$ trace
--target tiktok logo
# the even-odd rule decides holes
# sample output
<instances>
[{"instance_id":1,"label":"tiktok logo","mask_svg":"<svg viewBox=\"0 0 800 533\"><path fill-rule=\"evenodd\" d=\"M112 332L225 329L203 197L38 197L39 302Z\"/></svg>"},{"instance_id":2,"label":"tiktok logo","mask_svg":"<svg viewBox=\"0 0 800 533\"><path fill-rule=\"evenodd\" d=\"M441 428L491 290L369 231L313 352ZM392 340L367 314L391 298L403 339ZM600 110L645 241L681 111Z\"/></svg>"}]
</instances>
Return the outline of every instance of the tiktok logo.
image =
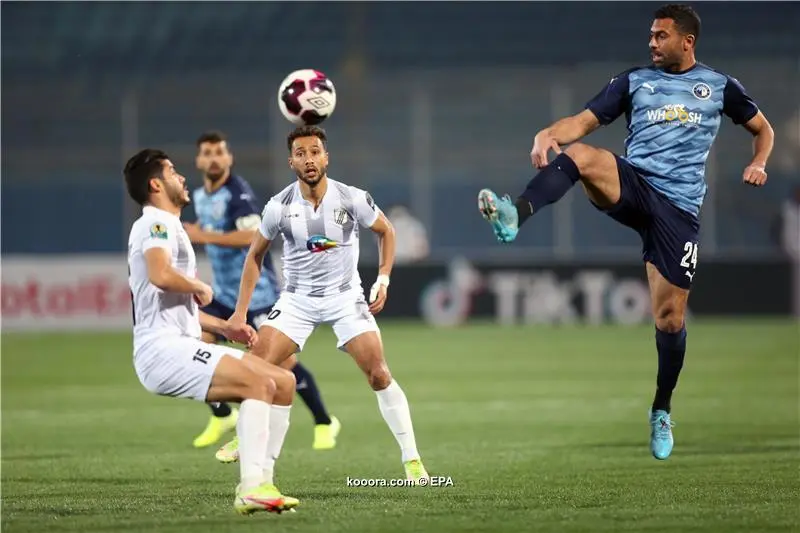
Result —
<instances>
[{"instance_id":1,"label":"tiktok logo","mask_svg":"<svg viewBox=\"0 0 800 533\"><path fill-rule=\"evenodd\" d=\"M456 259L449 264L448 278L431 283L423 292L420 303L422 315L428 323L439 326L454 326L462 323L471 315L473 295L483 289L484 285L481 274L464 259Z\"/></svg>"}]
</instances>

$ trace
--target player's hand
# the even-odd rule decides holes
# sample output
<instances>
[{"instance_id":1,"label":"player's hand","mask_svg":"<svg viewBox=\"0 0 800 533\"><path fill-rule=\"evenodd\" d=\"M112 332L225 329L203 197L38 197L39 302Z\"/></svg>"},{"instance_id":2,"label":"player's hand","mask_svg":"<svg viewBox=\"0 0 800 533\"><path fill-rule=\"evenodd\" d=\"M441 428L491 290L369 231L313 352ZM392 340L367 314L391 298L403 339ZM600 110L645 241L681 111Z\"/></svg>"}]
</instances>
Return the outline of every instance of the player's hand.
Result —
<instances>
[{"instance_id":1,"label":"player's hand","mask_svg":"<svg viewBox=\"0 0 800 533\"><path fill-rule=\"evenodd\" d=\"M252 327L245 323L241 322L231 322L230 320L225 322L222 332L223 334L228 340L242 344L250 348L258 341L258 334Z\"/></svg>"},{"instance_id":2,"label":"player's hand","mask_svg":"<svg viewBox=\"0 0 800 533\"><path fill-rule=\"evenodd\" d=\"M548 165L548 153L551 149L557 154L561 154L561 148L552 136L545 131L543 131L536 135L531 153L531 160L534 167L542 168Z\"/></svg>"},{"instance_id":3,"label":"player's hand","mask_svg":"<svg viewBox=\"0 0 800 533\"><path fill-rule=\"evenodd\" d=\"M752 164L745 168L743 175L743 179L744 183L750 185L758 187L764 185L767 180L767 174L764 166Z\"/></svg>"},{"instance_id":4,"label":"player's hand","mask_svg":"<svg viewBox=\"0 0 800 533\"><path fill-rule=\"evenodd\" d=\"M198 281L200 286L194 295L194 298L200 307L204 307L210 304L213 298L213 289L208 285L202 281Z\"/></svg>"},{"instance_id":5,"label":"player's hand","mask_svg":"<svg viewBox=\"0 0 800 533\"><path fill-rule=\"evenodd\" d=\"M388 278L384 278L383 276L379 276L378 280L373 285L370 290L369 307L369 311L373 314L379 313L383 308L387 299L388 293Z\"/></svg>"},{"instance_id":6,"label":"player's hand","mask_svg":"<svg viewBox=\"0 0 800 533\"><path fill-rule=\"evenodd\" d=\"M247 324L246 316L241 316L235 313L225 322L222 333L227 338L246 345L250 348L258 341L258 336L256 331Z\"/></svg>"},{"instance_id":7,"label":"player's hand","mask_svg":"<svg viewBox=\"0 0 800 533\"><path fill-rule=\"evenodd\" d=\"M190 223L184 222L183 227L187 234L191 242L195 244L204 244L203 239L203 232L198 223Z\"/></svg>"}]
</instances>

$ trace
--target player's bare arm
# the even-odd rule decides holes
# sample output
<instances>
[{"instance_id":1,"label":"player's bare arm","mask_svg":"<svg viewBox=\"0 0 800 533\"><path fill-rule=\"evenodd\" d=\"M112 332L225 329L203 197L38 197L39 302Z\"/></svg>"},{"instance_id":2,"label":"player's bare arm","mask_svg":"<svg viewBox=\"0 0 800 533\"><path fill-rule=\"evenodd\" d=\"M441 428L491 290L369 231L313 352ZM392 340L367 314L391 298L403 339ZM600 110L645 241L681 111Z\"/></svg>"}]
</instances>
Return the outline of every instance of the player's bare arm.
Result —
<instances>
[{"instance_id":1,"label":"player's bare arm","mask_svg":"<svg viewBox=\"0 0 800 533\"><path fill-rule=\"evenodd\" d=\"M236 307L234 314L229 320L232 324L237 324L240 326L246 322L246 317L250 304L253 292L260 276L263 263L272 241L265 238L260 232L256 231L253 238L246 258L244 263L242 275Z\"/></svg>"},{"instance_id":2,"label":"player's bare arm","mask_svg":"<svg viewBox=\"0 0 800 533\"><path fill-rule=\"evenodd\" d=\"M210 286L198 279L189 277L176 270L171 264L169 252L163 248L152 248L145 251L144 255L146 262L149 281L158 288L166 292L193 294L201 306L208 305L212 300L213 292Z\"/></svg>"},{"instance_id":3,"label":"player's bare arm","mask_svg":"<svg viewBox=\"0 0 800 533\"><path fill-rule=\"evenodd\" d=\"M200 324L202 330L223 336L231 341L240 343L249 347L255 344L257 338L257 334L253 328L247 325L241 328L232 328L230 324L226 321L208 314L200 310L199 316Z\"/></svg>"},{"instance_id":4,"label":"player's bare arm","mask_svg":"<svg viewBox=\"0 0 800 533\"><path fill-rule=\"evenodd\" d=\"M744 183L755 186L763 186L766 182L767 178L766 167L768 159L772 151L774 143L774 132L772 126L760 110L754 117L743 125L753 136L753 158L749 165L745 168L743 175Z\"/></svg>"},{"instance_id":5,"label":"player's bare arm","mask_svg":"<svg viewBox=\"0 0 800 533\"><path fill-rule=\"evenodd\" d=\"M589 110L585 110L577 114L562 119L537 133L531 153L532 164L537 168L544 168L548 163L548 152L552 149L557 154L561 152L560 146L574 142L584 137L598 128L600 123L596 116Z\"/></svg>"},{"instance_id":6,"label":"player's bare arm","mask_svg":"<svg viewBox=\"0 0 800 533\"><path fill-rule=\"evenodd\" d=\"M246 248L250 245L257 230L260 219L257 214L242 218L236 221L237 229L229 232L216 232L203 230L198 223L184 223L184 228L190 239L193 244L202 245L212 245L235 248Z\"/></svg>"},{"instance_id":7,"label":"player's bare arm","mask_svg":"<svg viewBox=\"0 0 800 533\"><path fill-rule=\"evenodd\" d=\"M377 279L371 290L369 310L374 314L379 313L383 308L385 304L387 296L387 289L395 257L396 238L394 229L391 223L385 215L381 212L375 222L370 228L378 237L379 257L379 270Z\"/></svg>"}]
</instances>

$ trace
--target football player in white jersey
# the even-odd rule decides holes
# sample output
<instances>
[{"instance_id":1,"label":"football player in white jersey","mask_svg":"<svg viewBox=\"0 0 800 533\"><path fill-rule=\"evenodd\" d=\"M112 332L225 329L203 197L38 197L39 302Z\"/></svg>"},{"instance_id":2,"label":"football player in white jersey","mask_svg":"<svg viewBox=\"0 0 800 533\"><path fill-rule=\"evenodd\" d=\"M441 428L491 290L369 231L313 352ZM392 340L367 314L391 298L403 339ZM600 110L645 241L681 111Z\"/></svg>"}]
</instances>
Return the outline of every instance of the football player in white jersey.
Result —
<instances>
[{"instance_id":1,"label":"football player in white jersey","mask_svg":"<svg viewBox=\"0 0 800 533\"><path fill-rule=\"evenodd\" d=\"M211 302L213 294L210 286L196 278L196 259L192 246L179 218L182 208L190 202L184 178L178 173L167 155L160 150L146 149L133 156L125 165L124 176L129 194L142 208L142 215L132 226L128 246L129 281L133 306L133 350L135 371L142 385L153 394L205 401L241 401L237 430L241 441L240 454L241 481L236 490L234 506L239 513L248 514L258 511L282 512L296 507L299 502L280 493L272 481L274 460L279 454L288 426L288 414L295 387L294 374L251 354L229 347L201 342L200 337L203 330L220 334L233 341L251 346L257 339L255 331L248 327L231 328L227 322L198 311L200 307Z\"/></svg>"},{"instance_id":2,"label":"football player in white jersey","mask_svg":"<svg viewBox=\"0 0 800 533\"><path fill-rule=\"evenodd\" d=\"M255 235L245 262L235 313L229 320L229 326L236 331L245 331L247 310L266 254L271 243L280 234L283 238L283 290L271 313L258 324L260 341L258 350L271 364L285 364L296 357L315 328L322 324L330 324L338 340L337 347L349 353L364 373L376 394L380 412L399 444L407 479L417 482L429 479L418 452L406 395L390 372L385 359L380 332L373 315L381 311L386 301L390 276L394 261L395 235L390 223L366 191L329 179L327 175L328 157L325 131L315 125L296 128L288 137L289 165L299 178L268 201L264 209L260 229ZM357 267L359 251L359 226L371 229L379 238L380 261L377 279L371 290L369 304L365 299Z\"/></svg>"}]
</instances>

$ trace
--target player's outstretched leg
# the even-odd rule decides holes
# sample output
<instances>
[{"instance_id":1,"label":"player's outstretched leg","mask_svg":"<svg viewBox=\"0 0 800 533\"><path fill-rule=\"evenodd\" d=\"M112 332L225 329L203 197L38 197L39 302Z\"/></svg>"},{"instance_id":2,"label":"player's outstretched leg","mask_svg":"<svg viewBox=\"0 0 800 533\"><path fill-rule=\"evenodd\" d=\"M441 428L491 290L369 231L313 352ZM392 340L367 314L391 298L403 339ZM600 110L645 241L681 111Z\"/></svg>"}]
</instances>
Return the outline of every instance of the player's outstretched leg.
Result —
<instances>
[{"instance_id":1,"label":"player's outstretched leg","mask_svg":"<svg viewBox=\"0 0 800 533\"><path fill-rule=\"evenodd\" d=\"M686 348L685 314L689 291L673 285L663 277L652 263L646 263L651 295L656 331L655 335L658 358L657 388L649 415L649 422L651 427L650 438L650 450L655 459L664 460L670 456L674 443L672 431L671 408L671 398L683 365Z\"/></svg>"},{"instance_id":2,"label":"player's outstretched leg","mask_svg":"<svg viewBox=\"0 0 800 533\"><path fill-rule=\"evenodd\" d=\"M531 216L546 206L559 200L581 179L589 198L600 207L611 206L620 199L620 185L615 156L610 152L580 143L576 143L571 145L535 176L514 202L508 195L500 197L490 189L482 189L478 196L478 207L481 214L491 225L499 241L507 243L515 239L522 224Z\"/></svg>"},{"instance_id":3,"label":"player's outstretched leg","mask_svg":"<svg viewBox=\"0 0 800 533\"><path fill-rule=\"evenodd\" d=\"M326 409L313 374L292 355L283 368L291 368L297 382L296 391L311 412L315 422L313 448L315 450L324 450L333 449L336 445L336 438L341 428L341 423L336 417L329 414Z\"/></svg>"},{"instance_id":4,"label":"player's outstretched leg","mask_svg":"<svg viewBox=\"0 0 800 533\"><path fill-rule=\"evenodd\" d=\"M194 439L193 444L194 448L202 448L210 446L216 443L228 432L235 430L238 418L238 409L231 407L227 402L213 402L208 404L211 410L212 415L202 433Z\"/></svg>"},{"instance_id":5,"label":"player's outstretched leg","mask_svg":"<svg viewBox=\"0 0 800 533\"><path fill-rule=\"evenodd\" d=\"M246 353L241 360L227 355L220 360L215 369L206 399L208 401L241 401L240 415L237 426L240 462L240 482L237 488L234 509L242 515L260 511L279 512L295 508L300 503L295 499L282 495L266 475L271 450L270 443L275 426L272 418L274 402L278 393L278 383L285 381L286 371L258 360ZM294 376L288 373L292 386ZM293 387L289 389L293 395Z\"/></svg>"},{"instance_id":6,"label":"player's outstretched leg","mask_svg":"<svg viewBox=\"0 0 800 533\"><path fill-rule=\"evenodd\" d=\"M365 374L371 387L376 394L380 411L400 447L407 479L417 482L429 476L422 463L416 444L409 406L406 396L399 384L392 377L384 357L382 344L379 334L374 331L368 331L353 338L344 345L344 349L351 355L359 367Z\"/></svg>"}]
</instances>

